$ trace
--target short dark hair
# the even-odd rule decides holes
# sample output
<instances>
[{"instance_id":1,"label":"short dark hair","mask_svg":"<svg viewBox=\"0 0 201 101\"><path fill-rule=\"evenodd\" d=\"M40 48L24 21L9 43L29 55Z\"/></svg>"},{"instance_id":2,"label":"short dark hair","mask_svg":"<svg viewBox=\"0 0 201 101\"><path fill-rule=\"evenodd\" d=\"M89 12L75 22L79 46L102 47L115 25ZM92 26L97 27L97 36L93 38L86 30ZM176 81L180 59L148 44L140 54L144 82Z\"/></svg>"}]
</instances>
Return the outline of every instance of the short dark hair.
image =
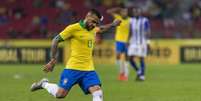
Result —
<instances>
[{"instance_id":1,"label":"short dark hair","mask_svg":"<svg viewBox=\"0 0 201 101\"><path fill-rule=\"evenodd\" d=\"M99 19L102 19L102 15L101 14L98 10L94 9L92 9L88 12L95 14Z\"/></svg>"}]
</instances>

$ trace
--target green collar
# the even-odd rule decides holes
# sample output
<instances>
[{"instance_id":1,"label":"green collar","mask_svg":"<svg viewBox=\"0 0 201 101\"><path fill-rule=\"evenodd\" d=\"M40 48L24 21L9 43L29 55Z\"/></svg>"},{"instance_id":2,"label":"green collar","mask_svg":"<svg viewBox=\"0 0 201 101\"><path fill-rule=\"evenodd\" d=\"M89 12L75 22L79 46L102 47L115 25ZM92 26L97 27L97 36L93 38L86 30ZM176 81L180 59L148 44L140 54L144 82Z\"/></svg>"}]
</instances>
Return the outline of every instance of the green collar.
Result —
<instances>
[{"instance_id":1,"label":"green collar","mask_svg":"<svg viewBox=\"0 0 201 101\"><path fill-rule=\"evenodd\" d=\"M79 23L82 28L86 29L86 24L85 26L84 20L80 20Z\"/></svg>"}]
</instances>

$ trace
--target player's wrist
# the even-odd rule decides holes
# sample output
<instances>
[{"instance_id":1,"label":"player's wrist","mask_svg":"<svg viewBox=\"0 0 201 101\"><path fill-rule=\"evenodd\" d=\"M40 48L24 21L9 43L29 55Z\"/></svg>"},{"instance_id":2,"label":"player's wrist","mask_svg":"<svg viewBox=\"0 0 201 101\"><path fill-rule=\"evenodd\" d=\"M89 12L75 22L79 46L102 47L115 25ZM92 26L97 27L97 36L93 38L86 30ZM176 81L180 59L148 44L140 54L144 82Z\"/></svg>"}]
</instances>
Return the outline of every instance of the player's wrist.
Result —
<instances>
[{"instance_id":1,"label":"player's wrist","mask_svg":"<svg viewBox=\"0 0 201 101\"><path fill-rule=\"evenodd\" d=\"M56 60L57 62L56 58L51 58L50 62L52 65L56 64Z\"/></svg>"}]
</instances>

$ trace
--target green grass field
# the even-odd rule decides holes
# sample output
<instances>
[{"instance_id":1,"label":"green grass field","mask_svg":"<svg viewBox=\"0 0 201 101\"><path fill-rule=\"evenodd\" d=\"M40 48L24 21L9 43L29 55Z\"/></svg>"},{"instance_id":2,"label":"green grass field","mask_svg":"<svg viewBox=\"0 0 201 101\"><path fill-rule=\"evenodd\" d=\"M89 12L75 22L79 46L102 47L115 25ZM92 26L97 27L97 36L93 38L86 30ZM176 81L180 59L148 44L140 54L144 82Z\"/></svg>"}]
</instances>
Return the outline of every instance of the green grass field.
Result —
<instances>
[{"instance_id":1,"label":"green grass field","mask_svg":"<svg viewBox=\"0 0 201 101\"><path fill-rule=\"evenodd\" d=\"M104 101L201 101L201 64L188 64L184 65L150 65L147 69L146 82L135 82L135 72L131 69L129 81L127 82L121 82L117 80L117 68L114 67L114 65L97 65L96 67L100 77L102 81L104 93ZM44 77L48 77L50 81L57 83L59 79L59 75L63 68L63 65L57 65L55 70L53 73L45 74L41 71L41 65L13 65L15 64L9 65L4 65L0 64L0 101L91 101L91 95L84 95L80 88L76 86L72 88L68 96L64 99L58 100L53 97L44 90L39 91L34 93L29 91L30 85L35 81L39 80Z\"/></svg>"}]
</instances>

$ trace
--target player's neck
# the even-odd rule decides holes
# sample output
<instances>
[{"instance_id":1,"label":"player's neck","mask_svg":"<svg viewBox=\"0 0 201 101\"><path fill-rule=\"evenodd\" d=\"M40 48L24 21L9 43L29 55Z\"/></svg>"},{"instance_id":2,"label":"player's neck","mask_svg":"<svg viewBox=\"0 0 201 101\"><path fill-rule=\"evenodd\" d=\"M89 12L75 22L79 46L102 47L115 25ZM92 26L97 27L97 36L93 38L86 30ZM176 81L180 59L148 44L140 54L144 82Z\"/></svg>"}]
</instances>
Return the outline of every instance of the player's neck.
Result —
<instances>
[{"instance_id":1,"label":"player's neck","mask_svg":"<svg viewBox=\"0 0 201 101\"><path fill-rule=\"evenodd\" d=\"M86 23L86 20L84 18L83 22L84 28L88 31L92 30L90 29L89 29Z\"/></svg>"},{"instance_id":2,"label":"player's neck","mask_svg":"<svg viewBox=\"0 0 201 101\"><path fill-rule=\"evenodd\" d=\"M88 29L86 25L86 20L80 20L80 22L79 23L81 27L87 30L88 30Z\"/></svg>"}]
</instances>

